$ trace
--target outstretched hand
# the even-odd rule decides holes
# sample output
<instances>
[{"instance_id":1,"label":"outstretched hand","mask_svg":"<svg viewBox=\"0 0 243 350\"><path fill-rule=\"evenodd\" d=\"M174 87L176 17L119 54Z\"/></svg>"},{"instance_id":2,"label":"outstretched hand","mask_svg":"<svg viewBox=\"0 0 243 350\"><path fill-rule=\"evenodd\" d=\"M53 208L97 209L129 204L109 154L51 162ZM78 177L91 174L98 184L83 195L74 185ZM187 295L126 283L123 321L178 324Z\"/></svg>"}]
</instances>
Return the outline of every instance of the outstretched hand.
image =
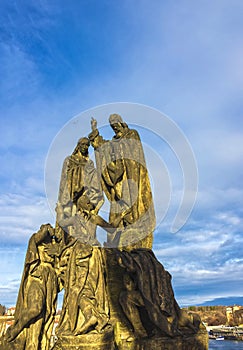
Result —
<instances>
[{"instance_id":1,"label":"outstretched hand","mask_svg":"<svg viewBox=\"0 0 243 350\"><path fill-rule=\"evenodd\" d=\"M6 332L4 338L7 342L10 342L14 340L17 336L19 332L18 331L16 328L17 327L12 327L14 326L10 327L9 327Z\"/></svg>"}]
</instances>

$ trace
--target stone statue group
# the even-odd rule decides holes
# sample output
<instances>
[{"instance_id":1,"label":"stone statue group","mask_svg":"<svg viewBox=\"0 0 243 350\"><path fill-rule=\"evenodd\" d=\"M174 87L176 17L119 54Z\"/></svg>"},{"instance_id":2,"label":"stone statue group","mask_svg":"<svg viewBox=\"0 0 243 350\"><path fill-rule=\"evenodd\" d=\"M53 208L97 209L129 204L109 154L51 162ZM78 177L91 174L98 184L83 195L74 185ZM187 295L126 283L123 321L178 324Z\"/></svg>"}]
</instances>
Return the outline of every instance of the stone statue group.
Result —
<instances>
[{"instance_id":1,"label":"stone statue group","mask_svg":"<svg viewBox=\"0 0 243 350\"><path fill-rule=\"evenodd\" d=\"M122 349L133 349L129 344L163 338L172 339L190 334L197 334L202 326L199 318L180 309L174 297L170 275L156 258L152 250L153 234L155 226L155 216L151 188L142 145L138 132L129 128L119 114L112 114L109 119L110 125L114 132L114 137L110 140L103 139L98 130L96 120L91 120L91 134L79 140L72 154L64 160L56 209L56 227L46 224L30 237L16 308L13 325L9 327L0 342L0 350L38 350L93 349L103 350ZM55 331L56 341L54 345L50 344L55 318L58 293L64 289L63 304L59 321ZM104 202L104 193L110 204L110 213L108 222L98 214ZM107 233L107 240L102 246L96 237L96 226L102 227ZM89 158L89 149L90 145L94 148L96 165ZM162 349L158 344L152 349Z\"/></svg>"}]
</instances>

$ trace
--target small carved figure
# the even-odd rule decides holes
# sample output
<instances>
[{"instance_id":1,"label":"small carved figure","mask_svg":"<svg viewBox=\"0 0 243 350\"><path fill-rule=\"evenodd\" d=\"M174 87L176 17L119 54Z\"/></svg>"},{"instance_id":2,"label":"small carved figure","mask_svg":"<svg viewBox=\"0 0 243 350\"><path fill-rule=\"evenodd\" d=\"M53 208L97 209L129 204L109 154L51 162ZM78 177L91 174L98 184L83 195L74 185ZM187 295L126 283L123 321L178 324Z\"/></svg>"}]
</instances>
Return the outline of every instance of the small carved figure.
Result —
<instances>
[{"instance_id":1,"label":"small carved figure","mask_svg":"<svg viewBox=\"0 0 243 350\"><path fill-rule=\"evenodd\" d=\"M92 131L89 136L91 143L95 150L96 163L98 172L100 176L102 187L110 203L110 214L109 223L119 222L119 228L125 229L130 228L136 230L139 234L137 238L138 246L143 247L152 248L152 235L155 225L155 217L151 189L142 146L138 132L134 129L130 129L118 114L112 114L109 119L110 124L115 133L114 138L110 141L104 140L97 129L97 122L93 118L91 122ZM113 245L113 240L117 241L116 235L108 235L108 244ZM119 246L119 237L118 242L117 246Z\"/></svg>"},{"instance_id":2,"label":"small carved figure","mask_svg":"<svg viewBox=\"0 0 243 350\"><path fill-rule=\"evenodd\" d=\"M26 255L24 270L18 296L15 314L14 324L7 329L4 341L5 341L4 350L10 349L23 350L49 350L51 336L54 323L54 318L56 311L56 305L58 289L57 277L54 266L54 257L48 254L48 249L51 248L53 237L55 234L53 228L49 223L41 226L38 232L32 235L30 239Z\"/></svg>"},{"instance_id":3,"label":"small carved figure","mask_svg":"<svg viewBox=\"0 0 243 350\"><path fill-rule=\"evenodd\" d=\"M133 327L134 333L135 338L144 338L148 336L148 334L142 323L141 317L139 312L139 308L144 306L144 302L142 296L135 283L132 279L129 274L124 274L123 282L126 290L121 292L119 298L120 305L122 306L123 311ZM133 337L129 337L126 341L131 341Z\"/></svg>"}]
</instances>

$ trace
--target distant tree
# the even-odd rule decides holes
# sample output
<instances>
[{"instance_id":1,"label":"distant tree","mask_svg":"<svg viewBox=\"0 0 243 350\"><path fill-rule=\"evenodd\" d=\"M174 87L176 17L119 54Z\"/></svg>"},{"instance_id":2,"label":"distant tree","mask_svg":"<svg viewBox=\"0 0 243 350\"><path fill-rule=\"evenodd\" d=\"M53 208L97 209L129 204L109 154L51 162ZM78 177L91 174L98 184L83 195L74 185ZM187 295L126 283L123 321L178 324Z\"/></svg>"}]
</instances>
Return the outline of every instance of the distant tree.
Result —
<instances>
[{"instance_id":1,"label":"distant tree","mask_svg":"<svg viewBox=\"0 0 243 350\"><path fill-rule=\"evenodd\" d=\"M234 313L234 322L236 325L240 325L243 324L243 309L239 309L241 310L236 310Z\"/></svg>"},{"instance_id":2,"label":"distant tree","mask_svg":"<svg viewBox=\"0 0 243 350\"><path fill-rule=\"evenodd\" d=\"M188 309L190 311L196 311L196 307L194 306L189 306Z\"/></svg>"},{"instance_id":3,"label":"distant tree","mask_svg":"<svg viewBox=\"0 0 243 350\"><path fill-rule=\"evenodd\" d=\"M0 304L0 316L1 316L5 315L6 309L6 307L4 305Z\"/></svg>"}]
</instances>

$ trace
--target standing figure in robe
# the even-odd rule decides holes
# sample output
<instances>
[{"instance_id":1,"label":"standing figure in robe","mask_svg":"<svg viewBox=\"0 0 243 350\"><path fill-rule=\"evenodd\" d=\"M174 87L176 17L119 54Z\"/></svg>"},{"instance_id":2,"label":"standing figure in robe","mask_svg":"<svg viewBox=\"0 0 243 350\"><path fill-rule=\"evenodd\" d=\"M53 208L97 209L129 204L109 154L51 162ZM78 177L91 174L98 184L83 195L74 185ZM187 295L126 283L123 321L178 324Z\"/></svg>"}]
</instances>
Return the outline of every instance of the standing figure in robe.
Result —
<instances>
[{"instance_id":1,"label":"standing figure in robe","mask_svg":"<svg viewBox=\"0 0 243 350\"><path fill-rule=\"evenodd\" d=\"M89 136L91 143L95 150L97 169L101 180L102 188L106 195L110 203L110 214L109 219L110 223L119 222L118 227L123 229L122 233L118 230L119 236L113 235L108 235L108 245L113 246L128 246L132 244L135 247L152 248L153 232L155 225L155 215L150 183L142 145L138 132L134 129L130 129L118 114L112 114L109 119L110 125L115 133L114 137L109 141L103 139L97 128L97 122L93 118L91 123L92 131Z\"/></svg>"},{"instance_id":2,"label":"standing figure in robe","mask_svg":"<svg viewBox=\"0 0 243 350\"><path fill-rule=\"evenodd\" d=\"M97 214L104 201L100 183L98 179L97 173L92 160L89 159L88 149L90 144L89 138L83 137L78 142L72 154L65 159L63 166L60 184L57 207L58 205L60 213L60 208L63 208L63 214L59 216L68 218L75 216L78 212L77 205L78 201L82 201L82 198L87 198L93 214ZM95 240L96 234L96 225L87 219L85 224L90 236ZM74 230L70 227L69 232L72 236L74 234ZM57 215L57 224L61 225L59 221L59 217Z\"/></svg>"}]
</instances>

